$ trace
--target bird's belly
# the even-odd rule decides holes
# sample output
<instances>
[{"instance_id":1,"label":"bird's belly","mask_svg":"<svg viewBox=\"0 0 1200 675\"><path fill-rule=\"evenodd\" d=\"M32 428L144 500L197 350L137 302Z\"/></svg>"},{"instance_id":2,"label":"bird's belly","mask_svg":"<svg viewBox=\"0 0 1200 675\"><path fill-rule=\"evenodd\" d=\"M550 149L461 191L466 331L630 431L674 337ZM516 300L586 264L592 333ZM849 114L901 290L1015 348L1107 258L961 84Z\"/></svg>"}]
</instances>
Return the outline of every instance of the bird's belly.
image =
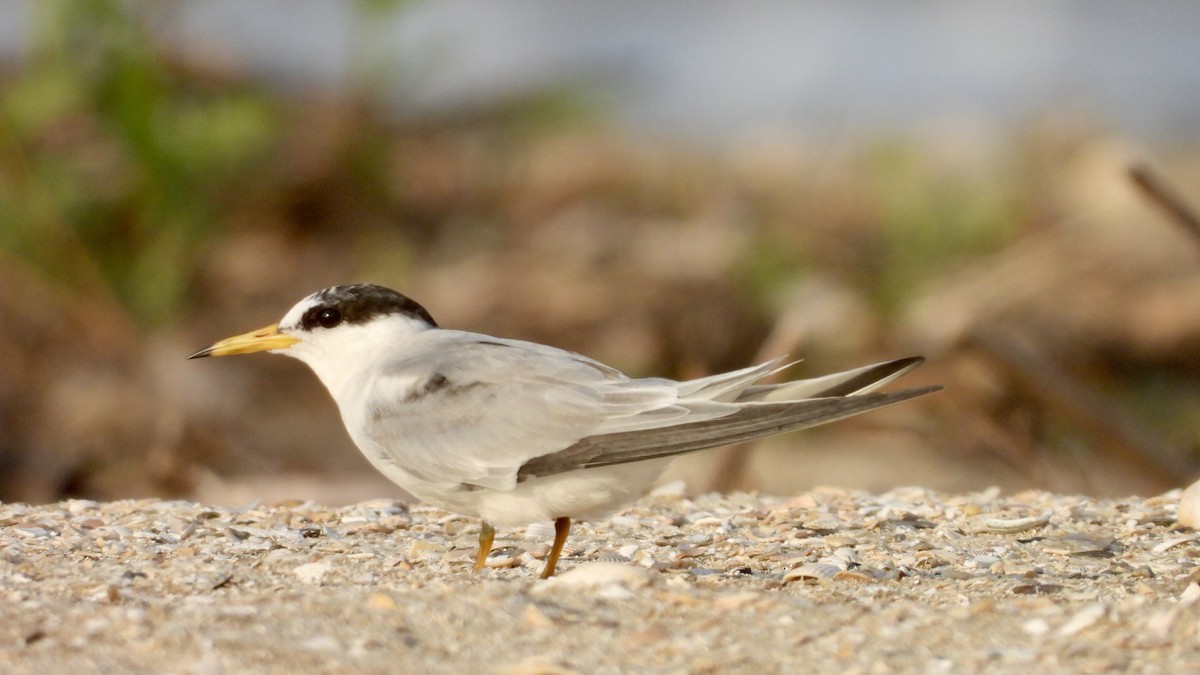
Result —
<instances>
[{"instance_id":1,"label":"bird's belly","mask_svg":"<svg viewBox=\"0 0 1200 675\"><path fill-rule=\"evenodd\" d=\"M519 483L511 490L496 490L485 488L446 490L415 490L414 494L433 505L455 512L480 517L494 525L505 527L520 526L565 516L584 520L603 516L640 497L669 463L669 458L574 471L532 479Z\"/></svg>"},{"instance_id":2,"label":"bird's belly","mask_svg":"<svg viewBox=\"0 0 1200 675\"><path fill-rule=\"evenodd\" d=\"M386 477L417 498L434 506L464 515L480 517L497 526L521 526L565 516L578 519L600 517L641 496L669 463L670 457L567 472L517 482L510 491L463 484L456 481L432 480L406 468L389 453L382 450L355 419L344 419L352 439L369 462ZM350 410L362 409L351 405Z\"/></svg>"}]
</instances>

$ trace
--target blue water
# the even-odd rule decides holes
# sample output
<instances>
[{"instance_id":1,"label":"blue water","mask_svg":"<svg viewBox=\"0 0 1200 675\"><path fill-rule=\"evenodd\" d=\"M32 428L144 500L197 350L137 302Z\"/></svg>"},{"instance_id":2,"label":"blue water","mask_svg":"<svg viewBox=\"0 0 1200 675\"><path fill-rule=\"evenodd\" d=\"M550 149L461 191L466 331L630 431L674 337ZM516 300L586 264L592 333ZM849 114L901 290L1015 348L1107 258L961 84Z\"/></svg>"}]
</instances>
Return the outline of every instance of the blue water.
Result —
<instances>
[{"instance_id":1,"label":"blue water","mask_svg":"<svg viewBox=\"0 0 1200 675\"><path fill-rule=\"evenodd\" d=\"M717 139L765 129L804 132L914 129L950 120L1004 129L1065 106L1088 113L1117 132L1148 136L1193 138L1200 134L1200 2L1107 2L1096 0L1048 0L1040 2L700 2L485 1L414 2L381 19L354 14L353 4L315 0L182 0L158 18L164 34L198 54L216 55L288 86L341 86L368 80L384 87L402 111L435 111L490 103L548 86L573 85L617 122L633 129ZM0 0L0 53L18 52L27 2Z\"/></svg>"}]
</instances>

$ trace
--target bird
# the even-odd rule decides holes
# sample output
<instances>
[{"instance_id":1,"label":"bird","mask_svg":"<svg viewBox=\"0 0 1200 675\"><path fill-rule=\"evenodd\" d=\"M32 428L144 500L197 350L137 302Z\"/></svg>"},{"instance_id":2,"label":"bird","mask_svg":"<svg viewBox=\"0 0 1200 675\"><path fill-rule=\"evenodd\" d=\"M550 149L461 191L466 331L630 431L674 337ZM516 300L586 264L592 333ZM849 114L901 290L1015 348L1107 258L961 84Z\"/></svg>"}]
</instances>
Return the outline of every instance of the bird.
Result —
<instances>
[{"instance_id":1,"label":"bird","mask_svg":"<svg viewBox=\"0 0 1200 675\"><path fill-rule=\"evenodd\" d=\"M765 385L759 381L790 366L780 358L737 370L684 381L655 377L634 378L586 356L547 345L440 327L425 308L400 292L371 283L327 287L300 300L276 324L219 341L186 357L190 359L264 352L289 355L307 364L332 395L349 436L373 467L413 496L436 507L482 520L473 570L483 569L494 542L495 528L554 521L555 536L540 577L553 577L573 520L601 518L641 496L674 456L831 422L937 391L936 385L885 393L873 391L924 362L922 357L901 358L812 379Z\"/></svg>"}]
</instances>

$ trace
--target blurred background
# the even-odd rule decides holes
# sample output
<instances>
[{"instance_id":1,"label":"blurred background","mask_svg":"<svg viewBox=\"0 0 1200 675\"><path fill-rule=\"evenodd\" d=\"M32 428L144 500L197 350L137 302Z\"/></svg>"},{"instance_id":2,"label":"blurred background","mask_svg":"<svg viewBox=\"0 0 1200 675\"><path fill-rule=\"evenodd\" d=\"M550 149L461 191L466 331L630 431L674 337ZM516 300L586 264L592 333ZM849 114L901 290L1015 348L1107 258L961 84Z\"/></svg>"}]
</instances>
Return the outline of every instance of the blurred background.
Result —
<instances>
[{"instance_id":1,"label":"blurred background","mask_svg":"<svg viewBox=\"0 0 1200 675\"><path fill-rule=\"evenodd\" d=\"M782 495L823 483L880 490L908 483L949 490L1040 488L1102 495L1153 494L1189 483L1200 470L1200 237L1194 210L1200 202L1200 4L1053 0L1038 3L930 2L753 3L425 2L0 0L0 500L42 502L66 498L184 497L226 504L301 498L336 504L398 493L357 454L320 382L297 361L267 356L184 362L184 356L223 337L274 322L303 295L335 283L371 281L417 298L445 326L547 343L582 352L636 375L698 376L785 354L804 359L790 374L815 375L918 352L931 360L904 383L943 383L945 392L852 420L759 443L750 451L713 450L677 461L667 479L686 481L688 491L754 489Z\"/></svg>"}]
</instances>

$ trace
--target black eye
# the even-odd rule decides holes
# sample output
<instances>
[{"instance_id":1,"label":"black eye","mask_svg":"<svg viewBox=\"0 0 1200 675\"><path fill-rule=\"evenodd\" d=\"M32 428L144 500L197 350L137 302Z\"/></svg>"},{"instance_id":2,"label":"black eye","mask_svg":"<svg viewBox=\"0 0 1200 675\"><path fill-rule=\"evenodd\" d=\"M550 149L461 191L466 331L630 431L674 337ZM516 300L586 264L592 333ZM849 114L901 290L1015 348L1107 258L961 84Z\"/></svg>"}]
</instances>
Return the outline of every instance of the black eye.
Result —
<instances>
[{"instance_id":1,"label":"black eye","mask_svg":"<svg viewBox=\"0 0 1200 675\"><path fill-rule=\"evenodd\" d=\"M332 328L340 324L342 320L342 315L337 308L327 307L320 310L316 318L318 324L325 328Z\"/></svg>"}]
</instances>

